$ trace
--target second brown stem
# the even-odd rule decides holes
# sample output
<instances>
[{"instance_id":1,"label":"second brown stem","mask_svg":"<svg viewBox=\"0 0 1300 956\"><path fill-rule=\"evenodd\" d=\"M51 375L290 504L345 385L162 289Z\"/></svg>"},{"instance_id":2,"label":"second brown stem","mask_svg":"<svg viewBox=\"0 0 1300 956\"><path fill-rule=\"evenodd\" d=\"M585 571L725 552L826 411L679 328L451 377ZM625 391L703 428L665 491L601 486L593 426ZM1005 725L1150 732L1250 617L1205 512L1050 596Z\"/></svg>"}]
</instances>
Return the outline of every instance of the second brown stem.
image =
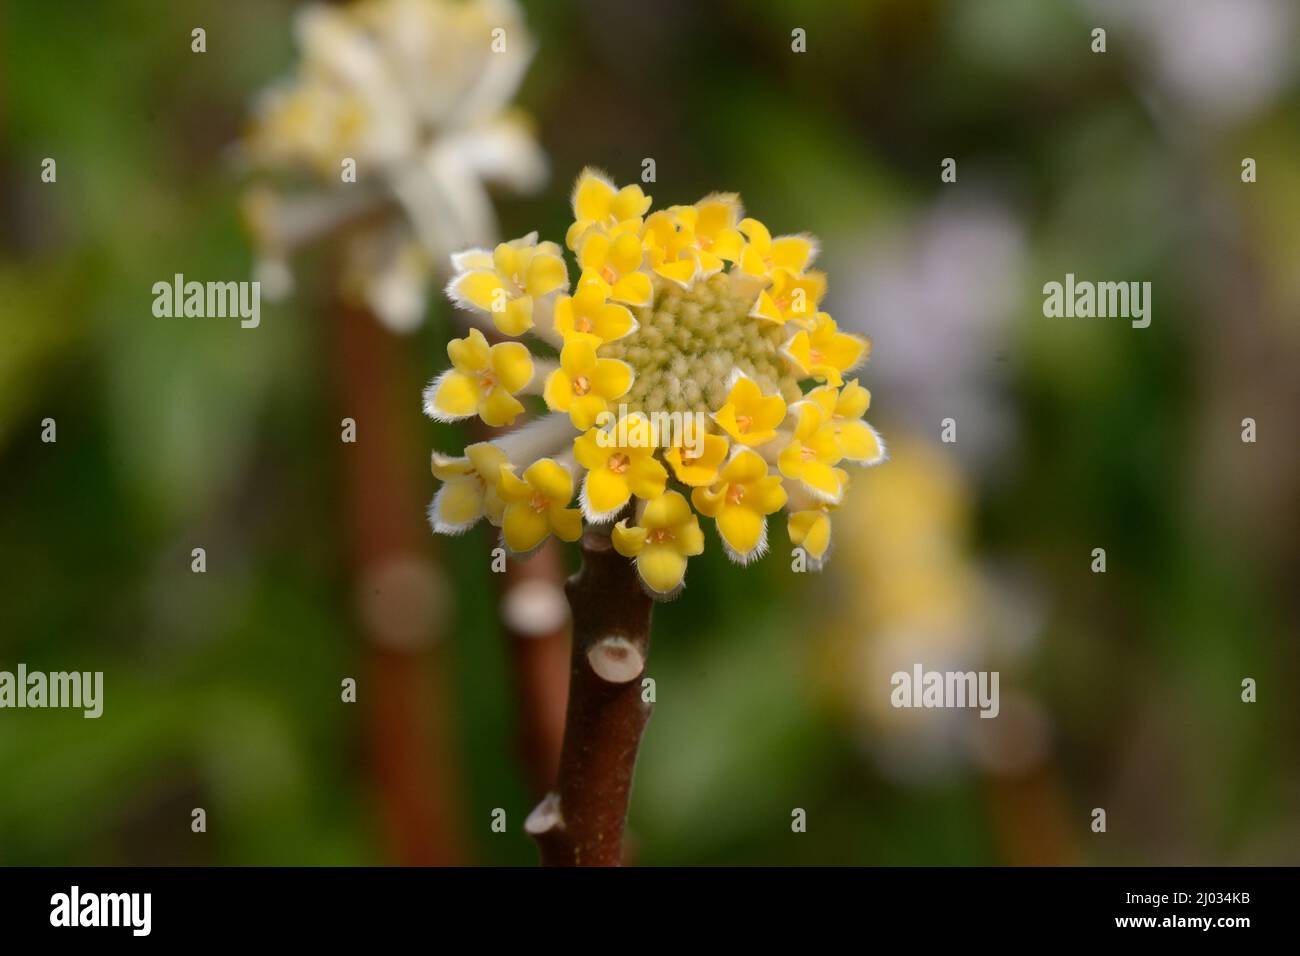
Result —
<instances>
[{"instance_id":1,"label":"second brown stem","mask_svg":"<svg viewBox=\"0 0 1300 956\"><path fill-rule=\"evenodd\" d=\"M590 530L582 537L582 568L564 587L572 610L573 630L569 694L557 789L546 796L529 817L525 827L538 843L544 866L615 866L622 863L624 833L634 769L641 738L652 707L643 691L641 678L648 657L652 600L641 587L634 564L617 553L607 536Z\"/></svg>"}]
</instances>

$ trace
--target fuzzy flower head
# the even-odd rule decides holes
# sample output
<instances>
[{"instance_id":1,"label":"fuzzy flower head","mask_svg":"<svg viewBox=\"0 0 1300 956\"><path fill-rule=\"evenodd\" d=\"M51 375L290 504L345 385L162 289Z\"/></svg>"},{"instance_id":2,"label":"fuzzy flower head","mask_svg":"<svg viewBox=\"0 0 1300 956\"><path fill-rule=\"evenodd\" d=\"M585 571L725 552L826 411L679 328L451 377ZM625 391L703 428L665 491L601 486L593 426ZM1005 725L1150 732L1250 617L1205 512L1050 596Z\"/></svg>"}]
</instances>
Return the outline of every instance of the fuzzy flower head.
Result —
<instances>
[{"instance_id":1,"label":"fuzzy flower head","mask_svg":"<svg viewBox=\"0 0 1300 956\"><path fill-rule=\"evenodd\" d=\"M530 193L544 182L547 166L527 120L508 105L532 57L533 44L515 0L360 0L345 6L311 4L298 12L294 33L301 57L295 72L258 96L238 154L249 168L309 184L289 191L260 180L246 195L242 211L256 248L258 275L268 296L287 294L292 285L288 258L303 245L336 234L343 238L343 261L337 277L342 294L370 308L386 325L401 332L416 327L423 317L429 285L450 253L494 240L497 231L487 185ZM510 289L502 320L527 325L527 296L547 283L544 260ZM475 278L472 291L482 292L483 279Z\"/></svg>"},{"instance_id":2,"label":"fuzzy flower head","mask_svg":"<svg viewBox=\"0 0 1300 956\"><path fill-rule=\"evenodd\" d=\"M550 535L574 541L585 524L608 528L616 551L634 562L646 590L659 599L672 597L683 587L688 560L706 546L700 519L712 524L728 557L744 565L768 550L768 520L785 509L790 543L804 551L809 567L820 568L830 552L832 518L850 482L849 466L869 466L885 460L884 443L863 418L871 396L850 374L870 353L870 341L841 331L824 307L826 276L811 268L819 247L810 235L773 236L765 224L745 215L738 195L717 192L692 205L652 210L652 197L589 168L580 175L572 194L574 220L563 239L573 261L566 265L560 246L532 235L492 250L474 249L456 256L449 295L499 337L530 333L540 343L537 359L517 341L489 345L482 335L449 346L452 365L426 391L426 412L441 421L478 415L489 426L514 422L525 414L524 396L543 414L463 456L435 455L435 475L445 483L430 512L435 531L457 534L480 517L499 527L509 552L527 554Z\"/></svg>"}]
</instances>

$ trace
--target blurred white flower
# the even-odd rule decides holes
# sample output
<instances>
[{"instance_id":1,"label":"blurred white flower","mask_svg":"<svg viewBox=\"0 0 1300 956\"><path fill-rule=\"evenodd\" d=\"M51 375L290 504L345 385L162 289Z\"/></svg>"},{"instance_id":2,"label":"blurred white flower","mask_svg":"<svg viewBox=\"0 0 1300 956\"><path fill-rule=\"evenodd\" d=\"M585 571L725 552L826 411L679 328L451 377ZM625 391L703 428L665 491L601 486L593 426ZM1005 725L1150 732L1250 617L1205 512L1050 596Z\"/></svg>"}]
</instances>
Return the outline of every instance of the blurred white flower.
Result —
<instances>
[{"instance_id":1,"label":"blurred white flower","mask_svg":"<svg viewBox=\"0 0 1300 956\"><path fill-rule=\"evenodd\" d=\"M1187 112L1216 124L1241 121L1268 103L1290 80L1295 68L1297 8L1293 0L1084 0L1089 11L1104 18L1103 24L1120 24L1135 35L1148 57L1145 64L1153 80Z\"/></svg>"},{"instance_id":2,"label":"blurred white flower","mask_svg":"<svg viewBox=\"0 0 1300 956\"><path fill-rule=\"evenodd\" d=\"M435 267L460 248L493 244L498 231L487 186L491 182L521 193L538 189L546 177L546 163L526 118L508 107L534 52L533 43L514 0L365 0L345 7L310 6L298 15L295 33L302 58L294 75L260 95L241 153L257 169L304 174L315 184L285 195L259 184L245 196L244 212L258 251L257 271L268 297L291 290L288 259L297 248L347 226L341 285L395 331L412 330L422 319ZM344 178L346 160L355 162L355 183Z\"/></svg>"}]
</instances>

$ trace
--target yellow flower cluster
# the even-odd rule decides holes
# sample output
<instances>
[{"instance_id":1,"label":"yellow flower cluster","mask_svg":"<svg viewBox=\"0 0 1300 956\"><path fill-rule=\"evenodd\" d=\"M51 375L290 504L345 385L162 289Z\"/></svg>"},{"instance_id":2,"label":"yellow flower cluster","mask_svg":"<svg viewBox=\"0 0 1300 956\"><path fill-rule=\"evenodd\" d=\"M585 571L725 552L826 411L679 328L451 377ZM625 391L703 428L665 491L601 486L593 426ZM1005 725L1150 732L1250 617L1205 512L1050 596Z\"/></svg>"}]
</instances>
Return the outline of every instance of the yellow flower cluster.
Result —
<instances>
[{"instance_id":1,"label":"yellow flower cluster","mask_svg":"<svg viewBox=\"0 0 1300 956\"><path fill-rule=\"evenodd\" d=\"M786 508L790 540L819 568L830 548L832 514L850 482L844 464L872 465L885 459L884 442L863 419L870 393L847 374L869 355L870 341L841 331L822 307L826 275L811 268L818 246L809 235L773 236L764 224L745 215L735 194L713 194L692 205L651 211L651 199L636 184L619 188L597 170L581 173L572 195L574 221L565 238L580 274L572 289L562 248L531 236L456 256L448 295L501 338L529 333L558 350L558 360L536 359L522 343L506 340L492 345L478 328L447 346L452 366L425 390L425 412L441 421L479 417L490 426L512 425L525 409L518 396L538 394L550 413L456 458L434 453L433 472L443 483L429 510L434 531L457 535L484 517L501 529L504 545L514 555L527 555L550 535L576 541L586 522L611 525L613 547L635 563L648 592L671 598L683 584L688 559L705 548L698 515L713 520L728 555L742 565L767 551L767 516Z\"/></svg>"}]
</instances>

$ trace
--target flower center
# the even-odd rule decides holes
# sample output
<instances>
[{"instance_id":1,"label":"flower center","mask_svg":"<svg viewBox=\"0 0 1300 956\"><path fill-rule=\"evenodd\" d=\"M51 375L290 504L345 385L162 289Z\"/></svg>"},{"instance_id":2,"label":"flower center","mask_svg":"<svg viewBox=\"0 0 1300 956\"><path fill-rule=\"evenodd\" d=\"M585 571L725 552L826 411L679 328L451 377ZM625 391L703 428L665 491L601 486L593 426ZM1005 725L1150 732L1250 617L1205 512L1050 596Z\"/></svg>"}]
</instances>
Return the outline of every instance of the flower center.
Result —
<instances>
[{"instance_id":1,"label":"flower center","mask_svg":"<svg viewBox=\"0 0 1300 956\"><path fill-rule=\"evenodd\" d=\"M489 391L496 386L496 381L494 372L490 370L478 374L480 388L484 391Z\"/></svg>"},{"instance_id":2,"label":"flower center","mask_svg":"<svg viewBox=\"0 0 1300 956\"><path fill-rule=\"evenodd\" d=\"M743 485L734 484L729 486L726 495L726 499L730 504L739 505L743 500L747 491Z\"/></svg>"},{"instance_id":3,"label":"flower center","mask_svg":"<svg viewBox=\"0 0 1300 956\"><path fill-rule=\"evenodd\" d=\"M742 433L747 433L753 425L753 417L748 415L738 415L736 418L737 429Z\"/></svg>"},{"instance_id":4,"label":"flower center","mask_svg":"<svg viewBox=\"0 0 1300 956\"><path fill-rule=\"evenodd\" d=\"M633 309L639 328L622 338L599 346L598 355L628 362L634 373L634 382L624 399L629 411L658 412L716 412L726 401L729 376L737 369L755 381L764 394L781 394L791 402L799 395L798 378L780 351L787 336L781 326L749 317L756 294L735 286L731 277L720 272L687 288L656 278L654 305Z\"/></svg>"},{"instance_id":5,"label":"flower center","mask_svg":"<svg viewBox=\"0 0 1300 956\"><path fill-rule=\"evenodd\" d=\"M671 530L666 528L656 528L649 531L647 535L647 542L654 544L661 544L673 541L674 536Z\"/></svg>"},{"instance_id":6,"label":"flower center","mask_svg":"<svg viewBox=\"0 0 1300 956\"><path fill-rule=\"evenodd\" d=\"M539 492L533 492L529 499L528 504L531 509L538 513L541 513L547 510L549 506L548 500Z\"/></svg>"},{"instance_id":7,"label":"flower center","mask_svg":"<svg viewBox=\"0 0 1300 956\"><path fill-rule=\"evenodd\" d=\"M617 276L613 268L606 264L600 271L601 276L607 284L612 285L616 282Z\"/></svg>"},{"instance_id":8,"label":"flower center","mask_svg":"<svg viewBox=\"0 0 1300 956\"><path fill-rule=\"evenodd\" d=\"M586 376L581 375L574 377L573 384L573 390L576 395L580 396L584 396L589 393L591 386L590 381Z\"/></svg>"},{"instance_id":9,"label":"flower center","mask_svg":"<svg viewBox=\"0 0 1300 956\"><path fill-rule=\"evenodd\" d=\"M619 453L610 457L607 462L607 467L610 472L620 475L626 472L630 464L629 457L625 454Z\"/></svg>"},{"instance_id":10,"label":"flower center","mask_svg":"<svg viewBox=\"0 0 1300 956\"><path fill-rule=\"evenodd\" d=\"M590 319L586 316L578 316L575 321L575 328L578 332L585 333L589 333L593 330L593 325Z\"/></svg>"},{"instance_id":11,"label":"flower center","mask_svg":"<svg viewBox=\"0 0 1300 956\"><path fill-rule=\"evenodd\" d=\"M803 445L800 450L800 456L802 460L807 461L813 460L816 456L816 453L814 449L806 445Z\"/></svg>"}]
</instances>

